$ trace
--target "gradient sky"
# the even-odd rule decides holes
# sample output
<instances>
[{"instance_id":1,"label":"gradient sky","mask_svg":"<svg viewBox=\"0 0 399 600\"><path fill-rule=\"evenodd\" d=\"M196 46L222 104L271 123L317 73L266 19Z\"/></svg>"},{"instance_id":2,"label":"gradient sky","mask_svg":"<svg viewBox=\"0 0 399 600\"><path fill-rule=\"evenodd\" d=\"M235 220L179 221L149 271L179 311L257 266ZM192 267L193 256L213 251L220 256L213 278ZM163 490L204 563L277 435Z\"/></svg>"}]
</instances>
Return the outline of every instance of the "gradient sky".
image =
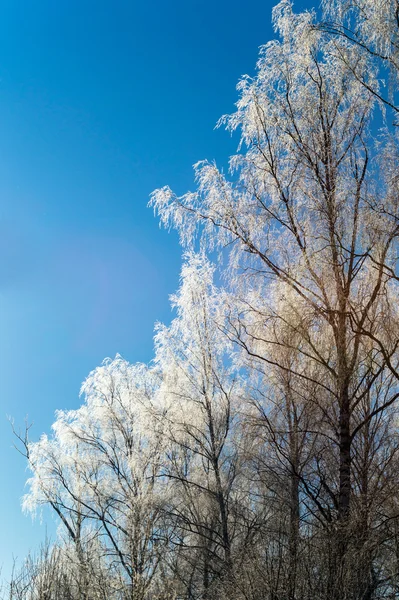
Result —
<instances>
[{"instance_id":1,"label":"gradient sky","mask_svg":"<svg viewBox=\"0 0 399 600\"><path fill-rule=\"evenodd\" d=\"M179 0L150 2L97 0L0 0L0 482L0 561L7 576L13 556L21 559L44 538L46 525L21 514L20 503L27 474L23 458L12 448L13 440L7 414L22 426L26 414L33 423L30 436L36 440L43 431L49 431L56 410L77 408L81 380L106 357L119 353L131 361L149 361L152 356L153 323L171 319L168 297L177 288L181 258L176 234L162 231L147 204L150 191L168 183L178 194L193 188L192 164L203 158L214 159L223 166L236 147L238 140L213 127L220 115L234 111L235 86L242 73L253 74L259 46L273 37L270 18L273 3L255 0Z\"/></svg>"}]
</instances>

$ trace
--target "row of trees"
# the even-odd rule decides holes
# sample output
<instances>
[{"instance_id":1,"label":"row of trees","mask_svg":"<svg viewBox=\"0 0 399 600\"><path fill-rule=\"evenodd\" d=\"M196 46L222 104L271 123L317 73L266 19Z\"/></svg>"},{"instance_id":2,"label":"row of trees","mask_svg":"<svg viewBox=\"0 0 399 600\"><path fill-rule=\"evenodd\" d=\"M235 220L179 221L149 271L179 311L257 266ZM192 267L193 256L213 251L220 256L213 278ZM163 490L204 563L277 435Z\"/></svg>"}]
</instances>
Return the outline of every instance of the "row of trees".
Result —
<instances>
[{"instance_id":1,"label":"row of trees","mask_svg":"<svg viewBox=\"0 0 399 600\"><path fill-rule=\"evenodd\" d=\"M364 600L399 597L399 445L397 403L399 396L399 316L398 312L399 156L398 122L399 5L397 0L337 0L325 4L320 22L312 12L295 14L290 3L284 0L272 12L278 39L262 47L256 77L241 80L237 111L220 122L241 135L240 152L231 158L228 176L206 161L196 165L197 191L178 198L168 187L154 192L151 202L164 225L177 228L186 251L180 289L171 300L177 315L169 326L156 325L154 361L149 365L130 365L119 356L91 372L82 389L84 403L78 410L57 413L52 435L24 445L32 474L23 506L34 512L48 504L61 519L61 540L29 565L37 573L21 593L15 584L9 598L172 600ZM39 589L53 565L56 573L43 592ZM217 257L217 287L214 266L206 256ZM26 570L15 579L25 582Z\"/></svg>"}]
</instances>

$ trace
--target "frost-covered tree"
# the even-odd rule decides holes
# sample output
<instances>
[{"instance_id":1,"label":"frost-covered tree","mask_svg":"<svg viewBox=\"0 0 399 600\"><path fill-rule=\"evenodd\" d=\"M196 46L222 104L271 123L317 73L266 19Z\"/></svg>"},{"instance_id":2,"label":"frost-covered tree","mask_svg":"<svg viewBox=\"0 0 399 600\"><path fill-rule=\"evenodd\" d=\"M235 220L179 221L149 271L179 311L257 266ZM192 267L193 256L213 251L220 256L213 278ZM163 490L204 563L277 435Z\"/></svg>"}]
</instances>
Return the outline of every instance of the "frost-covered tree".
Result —
<instances>
[{"instance_id":1,"label":"frost-covered tree","mask_svg":"<svg viewBox=\"0 0 399 600\"><path fill-rule=\"evenodd\" d=\"M162 408L161 416L170 445L170 449L164 475L172 481L175 494L170 510L178 525L175 543L180 549L181 564L176 566L196 570L196 574L186 586L202 590L204 599L212 596L222 580L226 586L232 581L237 538L240 534L236 511L241 499L238 483L240 472L238 412L239 408L239 387L230 365L226 338L220 334L217 318L220 311L220 294L213 282L213 267L203 255L189 254L183 267L180 288L171 300L177 315L169 327L157 324L155 340L156 348L155 361L161 372L163 382L158 391ZM201 582L195 581L201 572Z\"/></svg>"},{"instance_id":2,"label":"frost-covered tree","mask_svg":"<svg viewBox=\"0 0 399 600\"><path fill-rule=\"evenodd\" d=\"M163 446L159 426L151 421L152 399L159 384L157 375L143 365L131 365L118 357L107 361L92 372L83 384L84 404L77 410L57 413L51 438L43 436L39 442L28 444L29 464L33 474L29 482L30 490L24 500L24 507L33 511L41 504L50 504L61 518L72 541L80 547L85 536L91 537L94 531L101 536L103 546L109 559L118 563L122 580L130 591L128 597L135 600L143 600L156 577L163 547L166 542L162 522L162 506L167 498L165 480L160 477L163 467Z\"/></svg>"},{"instance_id":3,"label":"frost-covered tree","mask_svg":"<svg viewBox=\"0 0 399 600\"><path fill-rule=\"evenodd\" d=\"M241 131L240 152L230 159L231 175L226 177L215 165L204 161L196 165L198 191L178 197L167 187L153 193L152 203L164 224L178 228L183 245L190 246L199 234L204 249L230 248L227 275L238 305L233 308L229 337L260 362L296 377L296 387L311 383L319 410L324 414L324 433L330 436L331 457L328 465L315 473L332 507L325 513L332 522L332 538L335 542L329 588L324 591L327 597L352 597L358 587L350 550L356 511L356 452L362 436L386 418L397 397L398 330L396 268L398 220L397 138L394 132L384 134L378 145L373 136L377 126L385 123L377 93L381 73L370 53L344 35L330 36L317 26L314 13L295 14L289 2L281 2L273 11L274 26L281 39L263 46L255 78L245 77L239 84L240 97L235 114L221 119L230 131ZM279 356L272 350L278 345L287 347L287 343L275 335L275 321L283 321L296 339L292 349L298 355L288 369L284 351ZM374 566L370 563L362 594L375 593ZM316 518L326 510L316 486L311 494L318 504ZM382 2L378 2L373 15L383 21ZM277 284L279 301L271 307ZM358 29L371 36L367 25L363 24ZM351 15L358 23L361 15L352 11ZM395 6L390 2L388 21ZM328 479L319 477L328 468ZM381 42L373 38L370 47ZM255 295L261 304L253 305ZM288 303L292 313L284 311Z\"/></svg>"}]
</instances>

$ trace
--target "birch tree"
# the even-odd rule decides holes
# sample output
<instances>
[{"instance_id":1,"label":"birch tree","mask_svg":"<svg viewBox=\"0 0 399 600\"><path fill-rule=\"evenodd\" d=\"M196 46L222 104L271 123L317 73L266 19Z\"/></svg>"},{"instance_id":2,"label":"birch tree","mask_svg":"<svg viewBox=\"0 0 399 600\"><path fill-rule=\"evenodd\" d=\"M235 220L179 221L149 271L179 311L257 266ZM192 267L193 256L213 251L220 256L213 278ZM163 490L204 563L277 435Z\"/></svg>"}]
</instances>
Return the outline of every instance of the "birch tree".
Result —
<instances>
[{"instance_id":1,"label":"birch tree","mask_svg":"<svg viewBox=\"0 0 399 600\"><path fill-rule=\"evenodd\" d=\"M300 339L300 353L307 356L308 369L293 374L315 385L314 396L320 398L330 423L333 443L337 450L337 464L331 463L333 478L329 494L334 506L333 517L336 561L330 584L329 597L343 598L355 593L354 564L350 565L349 550L354 513L354 452L359 439L397 400L397 312L396 308L397 204L397 177L393 176L394 137L384 138L382 147L376 147L372 134L374 116L378 108L378 68L368 54L344 35L330 37L317 27L314 13L295 14L290 3L282 2L273 10L273 22L280 39L262 47L256 78L245 77L239 84L240 97L235 113L220 120L232 131L240 130L240 152L230 159L230 176L226 176L213 164L206 161L196 164L197 191L178 197L167 187L154 192L151 202L164 225L177 227L183 245L191 246L198 234L205 249L230 247L228 277L242 307L229 335L253 357L287 372L283 361L271 355L270 346L275 343L266 317L262 333L252 334L250 324L260 313L247 301L254 289L268 304L273 283L279 283L281 298L292 297L291 306L300 308L302 316L287 323ZM389 370L395 379L382 394L373 395L369 409L362 413L358 408ZM260 336L265 345L261 355L255 353ZM299 327L294 321L308 321L308 327Z\"/></svg>"},{"instance_id":2,"label":"birch tree","mask_svg":"<svg viewBox=\"0 0 399 600\"><path fill-rule=\"evenodd\" d=\"M76 411L58 412L51 440L44 435L40 441L29 445L29 461L33 474L29 482L30 490L24 501L25 508L33 511L41 504L50 503L60 517L71 539L77 544L77 529L79 525L79 543L85 533L92 536L93 527L102 538L110 561L118 564L122 583L128 591L126 597L136 600L146 599L149 589L156 579L163 546L166 542L162 525L162 504L166 499L167 492L159 475L162 468L162 442L159 430L152 427L150 420L151 399L158 384L157 376L143 365L130 365L119 357L112 361L108 360L88 376L81 389L86 401Z\"/></svg>"},{"instance_id":3,"label":"birch tree","mask_svg":"<svg viewBox=\"0 0 399 600\"><path fill-rule=\"evenodd\" d=\"M172 444L165 468L165 474L173 483L180 502L170 507L182 533L175 543L186 548L186 561L200 554L202 581L199 585L204 598L212 598L220 579L228 587L233 576L234 546L239 526L236 521L235 506L239 499L236 483L239 476L238 431L238 384L229 368L226 342L217 328L218 292L213 283L213 267L203 256L191 254L183 267L181 285L177 294L172 297L172 305L178 314L169 327L158 324L155 337L156 351L155 361L162 373L162 383L158 393L165 408L160 416L167 422L165 433Z\"/></svg>"}]
</instances>

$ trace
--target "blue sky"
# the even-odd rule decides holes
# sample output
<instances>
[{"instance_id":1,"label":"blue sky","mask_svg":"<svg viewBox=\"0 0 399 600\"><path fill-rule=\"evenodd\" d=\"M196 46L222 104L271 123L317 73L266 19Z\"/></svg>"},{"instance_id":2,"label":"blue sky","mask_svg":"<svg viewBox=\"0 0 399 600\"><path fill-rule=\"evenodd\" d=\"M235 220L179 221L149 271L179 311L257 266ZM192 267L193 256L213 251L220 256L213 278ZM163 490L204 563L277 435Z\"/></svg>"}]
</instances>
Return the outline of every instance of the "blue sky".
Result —
<instances>
[{"instance_id":1,"label":"blue sky","mask_svg":"<svg viewBox=\"0 0 399 600\"><path fill-rule=\"evenodd\" d=\"M30 432L34 440L50 428L56 410L78 407L80 384L91 369L118 352L131 361L149 361L152 356L153 323L171 320L168 296L177 288L181 258L176 234L160 230L151 210L146 207L151 190L168 183L178 194L194 187L191 164L206 157L224 165L238 142L213 126L221 115L234 109L236 82L243 73L253 73L259 46L273 37L270 20L273 3L255 0L155 1L148 3L123 0L71 0L60 2L45 0L4 0L0 2L0 476L4 488L0 496L0 563L8 574L13 556L21 558L44 538L46 527L22 514L19 505L27 475L23 458L12 448L13 440L7 414L22 426L26 414L34 424Z\"/></svg>"}]
</instances>

